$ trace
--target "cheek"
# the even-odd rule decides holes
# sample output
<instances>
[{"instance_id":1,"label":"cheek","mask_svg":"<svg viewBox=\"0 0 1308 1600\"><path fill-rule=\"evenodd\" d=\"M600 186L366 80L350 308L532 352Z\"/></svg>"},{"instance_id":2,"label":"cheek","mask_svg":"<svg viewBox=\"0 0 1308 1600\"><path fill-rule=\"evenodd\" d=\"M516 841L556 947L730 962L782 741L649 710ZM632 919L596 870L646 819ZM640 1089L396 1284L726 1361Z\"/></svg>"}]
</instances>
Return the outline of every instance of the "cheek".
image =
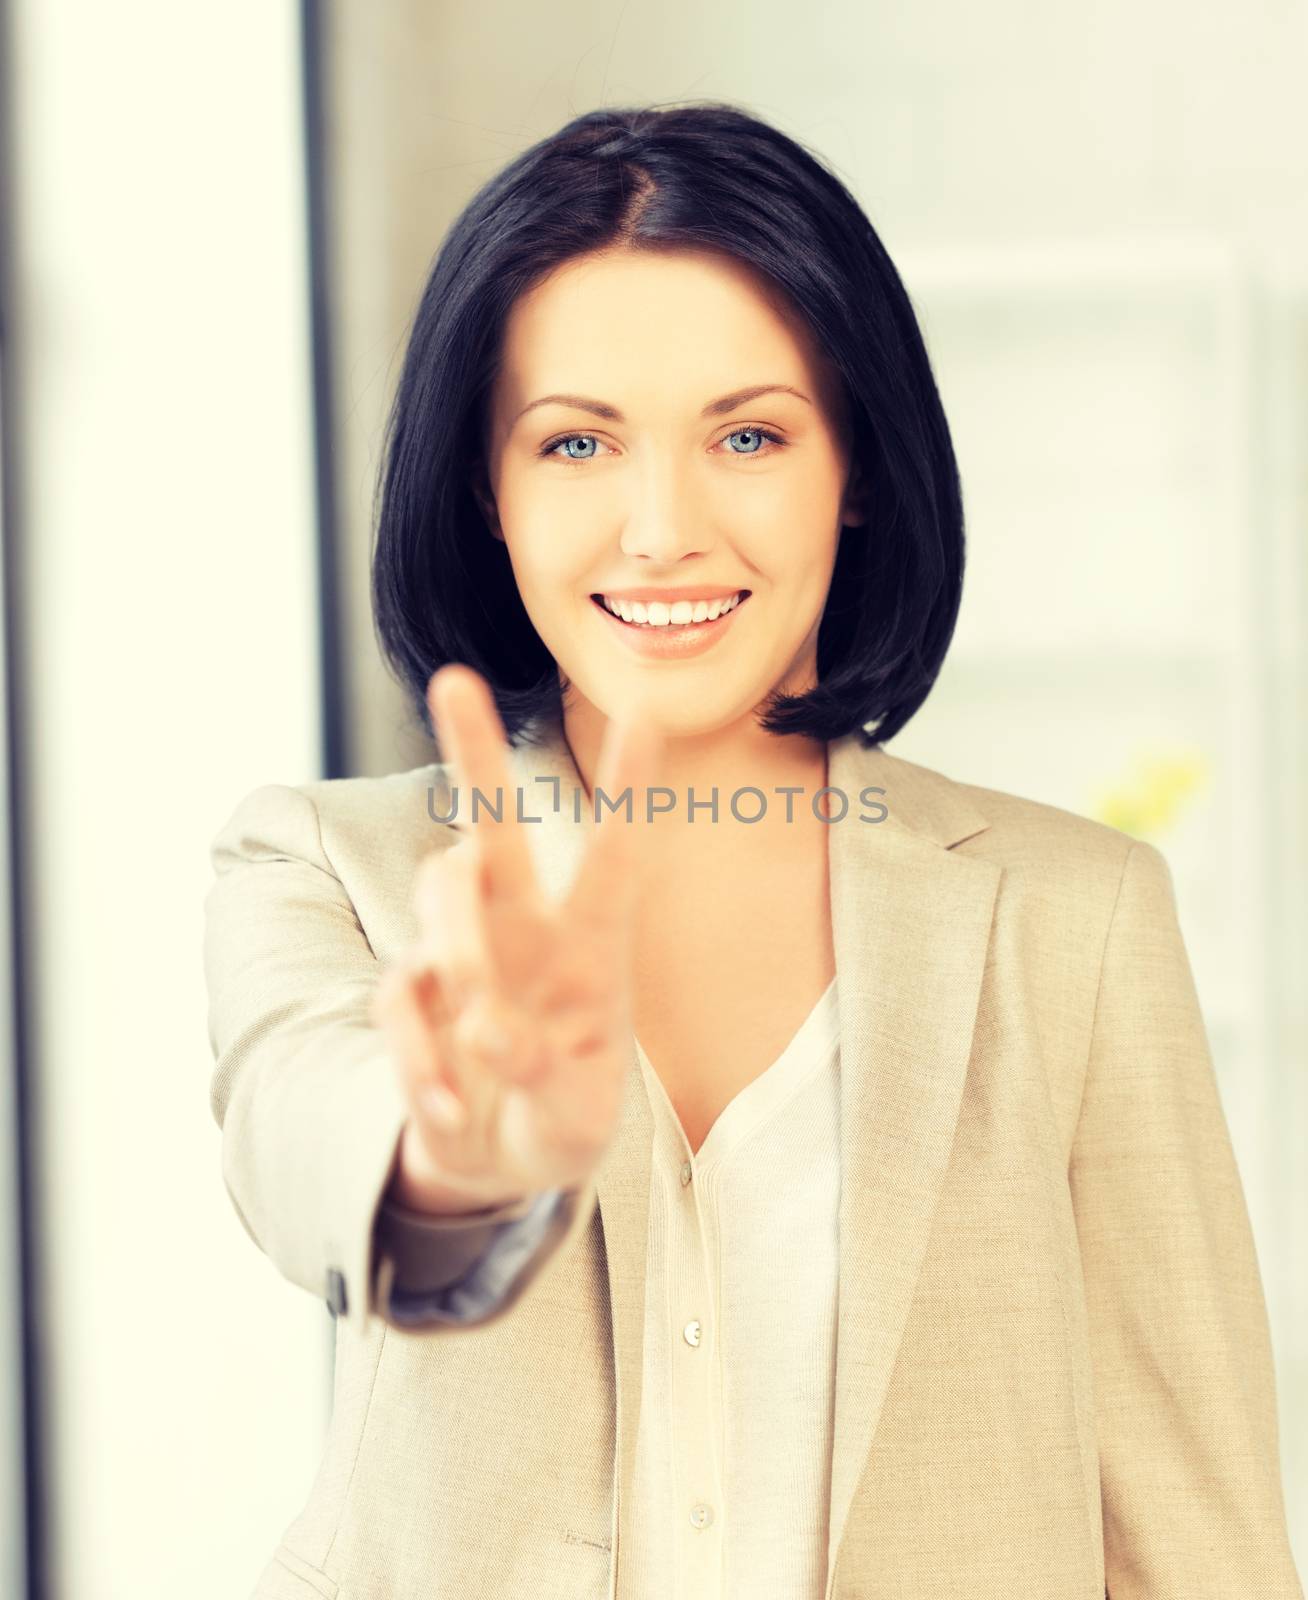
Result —
<instances>
[{"instance_id":1,"label":"cheek","mask_svg":"<svg viewBox=\"0 0 1308 1600\"><path fill-rule=\"evenodd\" d=\"M505 537L520 592L527 599L544 607L577 592L584 576L595 567L595 558L584 535L573 524L551 521L537 516L526 525L509 526Z\"/></svg>"},{"instance_id":2,"label":"cheek","mask_svg":"<svg viewBox=\"0 0 1308 1600\"><path fill-rule=\"evenodd\" d=\"M750 504L762 512L775 514L792 523L799 521L811 526L822 526L829 510L834 513L838 507L841 483L835 458L823 446L792 446L796 453L781 460L779 467L771 471L762 471L751 488Z\"/></svg>"},{"instance_id":3,"label":"cheek","mask_svg":"<svg viewBox=\"0 0 1308 1600\"><path fill-rule=\"evenodd\" d=\"M822 483L778 485L771 494L759 497L746 520L740 524L740 546L753 563L779 581L794 584L797 593L825 586L834 565L839 535L838 498L825 494Z\"/></svg>"}]
</instances>

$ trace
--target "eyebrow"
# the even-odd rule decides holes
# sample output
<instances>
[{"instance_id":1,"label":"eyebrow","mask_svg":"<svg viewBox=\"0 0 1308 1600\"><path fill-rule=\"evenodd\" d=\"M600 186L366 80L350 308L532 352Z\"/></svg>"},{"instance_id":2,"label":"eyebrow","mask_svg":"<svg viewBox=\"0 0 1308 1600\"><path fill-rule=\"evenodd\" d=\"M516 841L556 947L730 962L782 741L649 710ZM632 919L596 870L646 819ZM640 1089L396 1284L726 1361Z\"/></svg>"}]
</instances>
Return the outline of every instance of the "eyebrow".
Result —
<instances>
[{"instance_id":1,"label":"eyebrow","mask_svg":"<svg viewBox=\"0 0 1308 1600\"><path fill-rule=\"evenodd\" d=\"M762 395L773 393L788 393L811 405L812 401L799 390L788 384L769 383L751 386L731 392L706 404L699 415L704 418L725 414ZM557 393L538 398L528 405L510 423L510 432L528 412L548 404L558 404L590 412L606 420L622 423L627 420L619 409L603 401L580 395Z\"/></svg>"}]
</instances>

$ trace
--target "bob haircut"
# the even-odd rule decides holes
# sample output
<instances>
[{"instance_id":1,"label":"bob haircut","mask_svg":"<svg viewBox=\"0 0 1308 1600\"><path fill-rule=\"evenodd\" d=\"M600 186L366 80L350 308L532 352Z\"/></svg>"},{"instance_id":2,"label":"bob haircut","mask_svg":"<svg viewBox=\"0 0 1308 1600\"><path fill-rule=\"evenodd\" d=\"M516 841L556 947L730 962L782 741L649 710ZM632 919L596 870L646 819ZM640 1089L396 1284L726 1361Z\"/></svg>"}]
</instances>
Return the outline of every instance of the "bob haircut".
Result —
<instances>
[{"instance_id":1,"label":"bob haircut","mask_svg":"<svg viewBox=\"0 0 1308 1600\"><path fill-rule=\"evenodd\" d=\"M944 660L960 605L964 549L961 491L952 440L909 296L869 220L839 178L793 139L727 103L709 101L669 107L607 108L580 115L517 157L475 194L447 233L421 295L385 431L372 576L374 618L384 655L430 734L426 689L432 672L452 660L469 664L488 680L511 745L530 738L529 723L558 717L562 708L561 671L527 617L504 544L492 536L473 494L473 468L482 458L486 409L507 316L516 299L567 260L612 246L656 251L716 249L745 263L787 296L836 370L848 405L852 469L862 466L867 521L842 528L832 581L818 633L817 685L804 695L773 695L761 720L767 731L830 740L860 729L864 745L877 745L901 729L925 700Z\"/></svg>"}]
</instances>

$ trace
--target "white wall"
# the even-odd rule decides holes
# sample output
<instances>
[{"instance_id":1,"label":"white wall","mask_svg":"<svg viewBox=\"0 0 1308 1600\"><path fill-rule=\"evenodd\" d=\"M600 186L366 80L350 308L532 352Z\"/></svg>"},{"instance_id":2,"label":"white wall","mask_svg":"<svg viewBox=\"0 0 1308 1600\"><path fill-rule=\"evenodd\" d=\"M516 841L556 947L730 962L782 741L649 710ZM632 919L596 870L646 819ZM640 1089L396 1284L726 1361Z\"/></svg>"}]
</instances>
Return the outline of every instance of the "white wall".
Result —
<instances>
[{"instance_id":1,"label":"white wall","mask_svg":"<svg viewBox=\"0 0 1308 1600\"><path fill-rule=\"evenodd\" d=\"M145 0L108 6L65 0L13 0L11 15L19 189L16 197L27 442L26 607L34 653L19 684L35 739L23 777L30 795L40 1179L42 1299L37 1315L46 1375L54 1564L50 1600L228 1600L247 1591L312 1480L328 1401L331 1323L324 1306L283 1282L246 1236L221 1183L218 1131L210 1116L201 939L208 841L248 788L319 775L317 646L298 11L289 1L237 0L216 9Z\"/></svg>"}]
</instances>

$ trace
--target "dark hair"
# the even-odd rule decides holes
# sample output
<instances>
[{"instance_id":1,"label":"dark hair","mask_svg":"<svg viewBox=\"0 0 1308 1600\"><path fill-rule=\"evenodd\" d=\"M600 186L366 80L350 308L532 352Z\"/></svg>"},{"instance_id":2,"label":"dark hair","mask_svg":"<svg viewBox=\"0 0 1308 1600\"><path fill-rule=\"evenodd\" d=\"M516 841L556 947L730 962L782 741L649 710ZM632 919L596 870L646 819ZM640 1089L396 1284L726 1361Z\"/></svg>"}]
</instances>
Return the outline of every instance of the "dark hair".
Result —
<instances>
[{"instance_id":1,"label":"dark hair","mask_svg":"<svg viewBox=\"0 0 1308 1600\"><path fill-rule=\"evenodd\" d=\"M818 633L818 685L803 695L772 697L762 723L769 731L832 739L861 728L870 745L894 736L924 702L944 660L960 604L964 549L962 494L949 430L911 301L869 220L841 180L793 139L729 104L710 102L677 107L602 109L579 116L517 157L474 195L446 235L421 296L386 430L372 580L375 619L383 651L429 732L426 685L444 662L464 661L488 679L511 742L531 719L560 710L559 669L525 612L503 541L493 538L472 491L470 463L481 458L483 421L507 315L516 299L567 260L609 247L719 249L756 270L788 296L839 375L848 407L853 466L862 466L867 521L842 528L830 592Z\"/></svg>"}]
</instances>

